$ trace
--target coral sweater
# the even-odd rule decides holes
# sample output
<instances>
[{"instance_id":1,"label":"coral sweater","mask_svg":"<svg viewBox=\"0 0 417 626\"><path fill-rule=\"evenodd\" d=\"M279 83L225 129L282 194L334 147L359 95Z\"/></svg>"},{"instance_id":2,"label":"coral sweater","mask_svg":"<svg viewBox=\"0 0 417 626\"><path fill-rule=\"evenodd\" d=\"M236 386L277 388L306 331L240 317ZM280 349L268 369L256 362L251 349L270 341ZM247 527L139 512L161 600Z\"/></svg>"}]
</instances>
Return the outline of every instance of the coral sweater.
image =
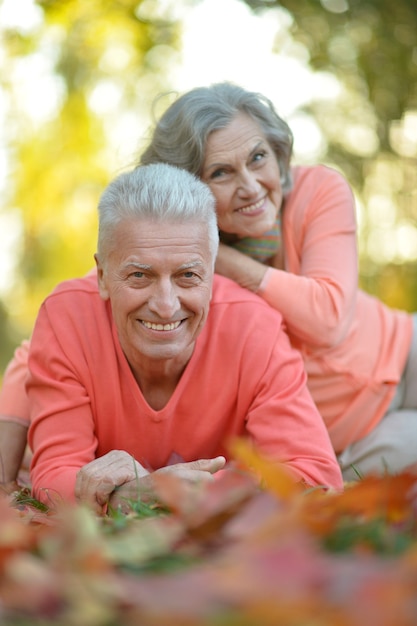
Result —
<instances>
[{"instance_id":1,"label":"coral sweater","mask_svg":"<svg viewBox=\"0 0 417 626\"><path fill-rule=\"evenodd\" d=\"M44 489L73 500L76 473L83 465L113 449L125 449L148 469L155 470L179 458L186 461L223 455L229 456L228 443L232 437L248 435L268 458L285 463L295 476L313 485L326 485L340 489L342 485L340 470L325 427L307 389L305 371L300 354L292 348L282 325L282 317L260 298L225 278L215 276L212 299L207 321L196 341L194 352L171 398L162 410L153 410L145 400L121 349L109 302L103 302L98 293L96 275L64 282L46 299L39 312L31 341L27 390L31 408L30 444L34 452L31 475L34 492L41 499L49 498Z\"/></svg>"},{"instance_id":2,"label":"coral sweater","mask_svg":"<svg viewBox=\"0 0 417 626\"><path fill-rule=\"evenodd\" d=\"M342 451L346 446L370 432L383 416L392 398L403 371L410 347L412 332L412 320L410 314L389 308L357 287L357 262L355 208L351 190L344 178L336 171L323 166L293 168L294 187L284 204L282 233L285 252L285 271L273 268L268 269L258 293L273 307L281 312L286 322L292 344L302 353L308 375L308 386L328 429L336 452Z\"/></svg>"}]
</instances>

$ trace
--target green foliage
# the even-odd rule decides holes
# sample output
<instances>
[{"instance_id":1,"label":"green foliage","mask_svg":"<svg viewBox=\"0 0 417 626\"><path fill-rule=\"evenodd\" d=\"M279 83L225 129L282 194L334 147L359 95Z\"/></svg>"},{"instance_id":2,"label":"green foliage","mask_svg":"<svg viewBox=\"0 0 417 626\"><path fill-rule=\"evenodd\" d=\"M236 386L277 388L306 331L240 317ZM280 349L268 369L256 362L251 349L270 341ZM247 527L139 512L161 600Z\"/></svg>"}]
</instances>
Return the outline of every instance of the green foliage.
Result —
<instances>
[{"instance_id":1,"label":"green foliage","mask_svg":"<svg viewBox=\"0 0 417 626\"><path fill-rule=\"evenodd\" d=\"M1 348L0 353L0 372L4 370L8 362L10 356L13 352L15 346L19 343L22 338L11 322L9 315L2 302L0 299L0 344Z\"/></svg>"},{"instance_id":2,"label":"green foliage","mask_svg":"<svg viewBox=\"0 0 417 626\"><path fill-rule=\"evenodd\" d=\"M245 464L254 459L265 489L260 491L254 476L246 472L227 472L211 483L202 483L198 489L177 477L166 474L155 483L155 495L164 508L144 504L121 517L120 512L99 518L82 505L61 505L44 512L24 497L8 501L6 496L0 497L0 583L1 623L5 626L48 626L56 623L65 626L173 626L362 626L367 623L382 626L410 626L416 623L417 562L415 549L417 534L415 499L417 475L406 472L395 476L365 477L362 481L348 484L343 493L304 489L289 479L286 473L242 446L239 459Z\"/></svg>"},{"instance_id":3,"label":"green foliage","mask_svg":"<svg viewBox=\"0 0 417 626\"><path fill-rule=\"evenodd\" d=\"M49 511L49 507L47 505L33 497L29 488L25 487L20 489L13 497L13 505L19 507L32 507L37 510L46 513Z\"/></svg>"},{"instance_id":4,"label":"green foliage","mask_svg":"<svg viewBox=\"0 0 417 626\"><path fill-rule=\"evenodd\" d=\"M152 518L168 512L165 509L153 503L144 502L139 499L128 502L129 508L136 518L141 519ZM106 526L112 530L120 530L127 527L128 519L125 513L119 508L115 508L109 507L108 518L107 518L110 523Z\"/></svg>"},{"instance_id":5,"label":"green foliage","mask_svg":"<svg viewBox=\"0 0 417 626\"><path fill-rule=\"evenodd\" d=\"M341 518L336 527L330 534L323 539L323 545L326 550L337 553L345 553L355 550L367 551L387 555L399 555L410 549L415 545L416 535L416 528L414 523L409 527L391 525L387 524L387 520L383 518L376 518L368 521L364 521L359 518Z\"/></svg>"},{"instance_id":6,"label":"green foliage","mask_svg":"<svg viewBox=\"0 0 417 626\"><path fill-rule=\"evenodd\" d=\"M243 0L255 11L285 10L291 18L290 32L308 58L308 64L314 71L331 75L339 81L340 96L333 100L320 95L303 108L318 124L327 144L320 159L342 170L351 184L362 206L359 217L359 239L361 284L390 305L412 311L416 310L417 275L414 269L417 256L417 139L416 127L417 95L417 13L415 0L304 0ZM287 43L277 37L276 52ZM410 235L410 239L400 233L401 227Z\"/></svg>"},{"instance_id":7,"label":"green foliage","mask_svg":"<svg viewBox=\"0 0 417 626\"><path fill-rule=\"evenodd\" d=\"M32 30L0 26L3 61L0 76L0 93L7 103L6 145L9 168L8 183L0 213L14 212L22 217L23 239L16 276L0 310L0 372L21 336L29 334L41 301L59 281L86 272L92 267L96 241L96 203L107 181L133 162L145 141L155 94L171 90L171 71L178 59L180 22L161 0L37 0L40 18ZM414 0L243 0L255 12L266 11L274 24L274 11L286 12L290 26L284 35L277 25L275 53L293 48L295 56L304 56L312 70L336 78L341 94L333 100L319 95L303 109L318 125L326 142L320 159L342 170L352 185L359 202L359 228L360 278L362 286L395 307L417 311L417 279L412 242L417 238L417 145L411 131L416 118L410 117L417 109L417 14ZM192 8L199 0L179 0L179 6ZM28 91L32 72L38 83ZM47 94L40 107L36 92ZM39 71L39 62L47 64L45 72ZM404 239L401 228L412 237Z\"/></svg>"},{"instance_id":8,"label":"green foliage","mask_svg":"<svg viewBox=\"0 0 417 626\"><path fill-rule=\"evenodd\" d=\"M378 297L384 301L387 305L412 312L417 311L417 263L388 264L380 266L369 263L363 264L368 270L366 274L362 272L360 279L361 286L369 293Z\"/></svg>"},{"instance_id":9,"label":"green foliage","mask_svg":"<svg viewBox=\"0 0 417 626\"><path fill-rule=\"evenodd\" d=\"M302 4L296 0L244 0L254 10L282 7L293 17L292 34L308 51L310 66L316 70L329 71L340 79L344 85L355 92L358 98L356 110L343 110L345 121L354 120L356 115L365 116L367 107L371 107L377 118L377 130L381 150L391 152L392 148L389 139L389 122L400 119L407 110L416 108L417 102L417 14L414 0L340 0L305 0ZM341 159L352 162L352 153L339 147ZM336 138L331 137L332 148L337 152ZM322 130L327 134L324 125Z\"/></svg>"},{"instance_id":10,"label":"green foliage","mask_svg":"<svg viewBox=\"0 0 417 626\"><path fill-rule=\"evenodd\" d=\"M165 70L178 45L179 26L175 19L149 18L149 3L135 0L106 1L98 0L40 1L36 4L42 16L38 26L26 31L6 27L0 28L2 50L8 61L0 81L0 85L9 102L8 122L13 130L8 136L9 163L10 171L7 202L3 204L2 212L12 208L21 214L23 229L23 241L15 285L3 305L6 315L20 328L13 336L0 317L0 337L10 334L10 341L1 341L1 370L22 333L29 335L40 303L59 281L86 273L93 266L97 232L96 208L99 195L112 177L131 164L133 157L124 150L123 136L129 136L135 156L140 140L142 118L148 120L154 94L170 87ZM43 64L49 64L46 74L39 71L39 86L32 85L33 102L26 101L20 94L30 86L32 63L36 73L41 53ZM40 108L36 100L36 90L50 92L49 100L45 97Z\"/></svg>"}]
</instances>

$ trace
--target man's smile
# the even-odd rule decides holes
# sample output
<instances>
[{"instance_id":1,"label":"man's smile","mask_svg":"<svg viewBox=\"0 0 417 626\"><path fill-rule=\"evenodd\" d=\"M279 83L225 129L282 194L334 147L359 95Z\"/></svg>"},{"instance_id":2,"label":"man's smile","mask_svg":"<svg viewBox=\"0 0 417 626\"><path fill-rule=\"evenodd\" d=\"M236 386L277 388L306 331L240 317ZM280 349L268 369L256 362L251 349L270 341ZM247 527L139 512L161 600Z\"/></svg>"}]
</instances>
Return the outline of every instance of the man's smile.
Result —
<instances>
[{"instance_id":1,"label":"man's smile","mask_svg":"<svg viewBox=\"0 0 417 626\"><path fill-rule=\"evenodd\" d=\"M150 322L144 320L140 320L141 324L147 328L152 330L161 331L170 331L174 330L180 326L183 320L167 323L164 324L160 323Z\"/></svg>"}]
</instances>

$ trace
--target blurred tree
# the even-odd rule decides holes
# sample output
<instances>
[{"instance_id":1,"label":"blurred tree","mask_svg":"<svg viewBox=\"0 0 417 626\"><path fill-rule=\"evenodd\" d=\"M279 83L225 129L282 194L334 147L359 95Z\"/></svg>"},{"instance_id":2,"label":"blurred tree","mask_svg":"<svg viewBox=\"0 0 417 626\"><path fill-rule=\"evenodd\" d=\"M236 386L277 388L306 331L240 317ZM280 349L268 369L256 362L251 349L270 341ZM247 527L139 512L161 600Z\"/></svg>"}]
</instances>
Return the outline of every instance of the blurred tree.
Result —
<instances>
[{"instance_id":1,"label":"blurred tree","mask_svg":"<svg viewBox=\"0 0 417 626\"><path fill-rule=\"evenodd\" d=\"M352 184L360 200L359 226L361 259L361 280L366 289L379 295L392 305L417 311L417 188L417 7L416 0L306 0L244 0L255 12L267 11L272 17L275 10L286 10L292 18L290 33L308 57L309 66L316 71L336 77L340 86L339 98L333 99L316 97L305 109L319 125L326 141L323 159L341 169ZM276 52L289 42L277 37ZM390 277L396 284L387 288L385 281ZM404 271L403 264L411 259L413 263Z\"/></svg>"},{"instance_id":2,"label":"blurred tree","mask_svg":"<svg viewBox=\"0 0 417 626\"><path fill-rule=\"evenodd\" d=\"M0 300L0 344L1 348L0 353L0 372L3 372L6 366L10 356L13 352L14 349L21 338L17 333L11 322L2 302Z\"/></svg>"},{"instance_id":3,"label":"blurred tree","mask_svg":"<svg viewBox=\"0 0 417 626\"><path fill-rule=\"evenodd\" d=\"M99 194L109 179L134 160L143 139L154 96L175 86L170 82L179 61L182 10L197 4L199 0L38 0L0 0L0 12L5 5L19 12L18 26L0 17L0 115L3 119L2 142L7 147L8 179L0 212L0 229L3 215L14 216L22 231L16 276L10 276L11 288L3 305L0 301L0 371L18 337L29 333L40 302L59 280L88 271L92 265L96 233L96 205ZM337 86L337 98L316 94L302 112L318 123L324 140L320 159L343 170L357 193L362 285L392 305L417 311L417 271L415 261L417 257L417 21L416 0L265 0L242 0L255 12L266 12L272 23L276 12L285 13L289 29L282 29L278 19L275 52L291 50L291 54L301 56L320 78Z\"/></svg>"},{"instance_id":4,"label":"blurred tree","mask_svg":"<svg viewBox=\"0 0 417 626\"><path fill-rule=\"evenodd\" d=\"M15 280L4 305L0 305L0 369L10 355L13 339L29 333L41 300L60 280L86 272L92 267L96 241L96 206L99 195L111 177L130 164L127 154L136 154L139 145L142 116L148 118L154 93L170 88L168 76L178 48L179 19L150 0L39 0L25 5L32 18L30 24L20 16L19 25L1 23L0 98L6 102L4 141L7 148L8 174L7 191L1 212L11 211L19 216L22 232L22 243ZM18 325L12 336L8 311ZM0 9L13 9L12 2L0 1Z\"/></svg>"}]
</instances>

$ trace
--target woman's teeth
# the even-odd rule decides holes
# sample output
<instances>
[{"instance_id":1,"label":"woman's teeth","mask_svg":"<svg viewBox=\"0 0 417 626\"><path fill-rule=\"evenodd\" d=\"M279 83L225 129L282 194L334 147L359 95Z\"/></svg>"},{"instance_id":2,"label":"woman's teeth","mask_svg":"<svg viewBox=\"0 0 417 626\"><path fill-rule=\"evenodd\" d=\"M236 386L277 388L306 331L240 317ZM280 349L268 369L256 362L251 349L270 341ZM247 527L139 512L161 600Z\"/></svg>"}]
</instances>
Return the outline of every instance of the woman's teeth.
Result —
<instances>
[{"instance_id":1,"label":"woman's teeth","mask_svg":"<svg viewBox=\"0 0 417 626\"><path fill-rule=\"evenodd\" d=\"M250 213L255 211L259 209L262 205L264 201L264 198L263 198L254 204L242 208L237 211L240 213Z\"/></svg>"}]
</instances>

